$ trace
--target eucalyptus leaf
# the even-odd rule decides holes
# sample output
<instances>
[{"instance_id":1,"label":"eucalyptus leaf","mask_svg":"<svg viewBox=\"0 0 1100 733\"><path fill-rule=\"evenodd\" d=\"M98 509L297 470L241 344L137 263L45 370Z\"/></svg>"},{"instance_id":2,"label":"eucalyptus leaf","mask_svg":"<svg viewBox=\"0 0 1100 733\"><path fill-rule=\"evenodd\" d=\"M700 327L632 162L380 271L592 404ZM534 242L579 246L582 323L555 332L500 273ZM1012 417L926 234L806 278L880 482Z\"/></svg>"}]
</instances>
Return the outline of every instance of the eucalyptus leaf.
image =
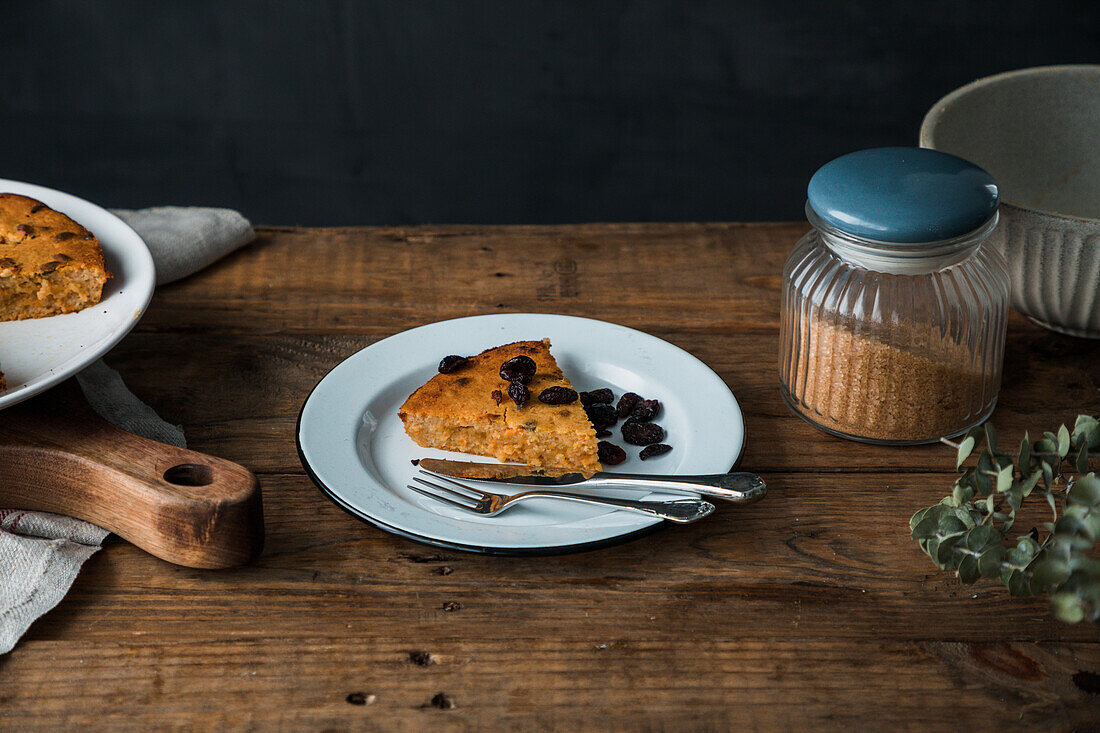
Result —
<instances>
[{"instance_id":1,"label":"eucalyptus leaf","mask_svg":"<svg viewBox=\"0 0 1100 733\"><path fill-rule=\"evenodd\" d=\"M1093 474L1089 474L1078 478L1073 484L1068 495L1072 500L1092 506L1100 506L1100 479Z\"/></svg>"},{"instance_id":2,"label":"eucalyptus leaf","mask_svg":"<svg viewBox=\"0 0 1100 733\"><path fill-rule=\"evenodd\" d=\"M1026 431L1024 437L1021 442L1019 452L1018 461L1017 465L1019 466L1021 471L1026 472L1030 466L1031 454L1031 444L1027 433Z\"/></svg>"},{"instance_id":3,"label":"eucalyptus leaf","mask_svg":"<svg viewBox=\"0 0 1100 733\"><path fill-rule=\"evenodd\" d=\"M940 540L938 547L936 549L935 558L942 568L954 567L958 562L958 557L954 551L957 544L959 535L945 537Z\"/></svg>"},{"instance_id":4,"label":"eucalyptus leaf","mask_svg":"<svg viewBox=\"0 0 1100 733\"><path fill-rule=\"evenodd\" d=\"M1057 437L1057 445L1058 455L1063 458L1067 456L1070 446L1070 434L1066 426L1064 424L1060 426Z\"/></svg>"},{"instance_id":5,"label":"eucalyptus leaf","mask_svg":"<svg viewBox=\"0 0 1100 733\"><path fill-rule=\"evenodd\" d=\"M1000 493L1007 491L1012 484L1013 472L1014 466L1011 463L1003 467L997 476L996 491Z\"/></svg>"},{"instance_id":6,"label":"eucalyptus leaf","mask_svg":"<svg viewBox=\"0 0 1100 733\"><path fill-rule=\"evenodd\" d=\"M1076 469L1080 474L1084 474L1088 473L1089 465L1089 449L1087 445L1081 445L1076 456L1075 465Z\"/></svg>"},{"instance_id":7,"label":"eucalyptus leaf","mask_svg":"<svg viewBox=\"0 0 1100 733\"><path fill-rule=\"evenodd\" d=\"M967 532L965 542L967 548L980 553L990 546L995 543L999 544L1001 540L1000 533L991 525L986 524L977 526Z\"/></svg>"},{"instance_id":8,"label":"eucalyptus leaf","mask_svg":"<svg viewBox=\"0 0 1100 733\"><path fill-rule=\"evenodd\" d=\"M984 429L987 441L987 446L990 451L995 451L997 447L997 434L992 422L985 422Z\"/></svg>"},{"instance_id":9,"label":"eucalyptus leaf","mask_svg":"<svg viewBox=\"0 0 1100 733\"><path fill-rule=\"evenodd\" d=\"M1014 513L1021 508L1024 497L1024 492L1023 485L1019 482L1014 482L1012 487L1006 493L1006 501L1012 509Z\"/></svg>"},{"instance_id":10,"label":"eucalyptus leaf","mask_svg":"<svg viewBox=\"0 0 1100 733\"><path fill-rule=\"evenodd\" d=\"M1079 415L1076 420L1072 437L1074 445L1078 447L1100 448L1100 421L1095 417L1087 415Z\"/></svg>"},{"instance_id":11,"label":"eucalyptus leaf","mask_svg":"<svg viewBox=\"0 0 1100 733\"><path fill-rule=\"evenodd\" d=\"M965 505L955 510L954 514L964 526L968 530L974 528L978 521L968 509L966 505Z\"/></svg>"},{"instance_id":12,"label":"eucalyptus leaf","mask_svg":"<svg viewBox=\"0 0 1100 733\"><path fill-rule=\"evenodd\" d=\"M962 486L955 486L952 492L952 506L961 507L965 505L973 496L973 490L968 487Z\"/></svg>"},{"instance_id":13,"label":"eucalyptus leaf","mask_svg":"<svg viewBox=\"0 0 1100 733\"><path fill-rule=\"evenodd\" d=\"M959 535L966 531L965 523L953 513L949 514L944 514L940 516L937 526L938 533L942 536Z\"/></svg>"},{"instance_id":14,"label":"eucalyptus leaf","mask_svg":"<svg viewBox=\"0 0 1100 733\"><path fill-rule=\"evenodd\" d=\"M1095 542L1086 536L1076 534L1070 535L1066 534L1063 539L1066 544L1072 552L1080 552L1082 553L1090 551L1094 546Z\"/></svg>"},{"instance_id":15,"label":"eucalyptus leaf","mask_svg":"<svg viewBox=\"0 0 1100 733\"><path fill-rule=\"evenodd\" d=\"M1036 470L1026 479L1022 482L1021 487L1023 491L1023 495L1025 498L1030 495L1032 491L1042 476L1042 471Z\"/></svg>"},{"instance_id":16,"label":"eucalyptus leaf","mask_svg":"<svg viewBox=\"0 0 1100 733\"><path fill-rule=\"evenodd\" d=\"M1017 597L1026 597L1032 595L1030 584L1030 577L1025 573L1021 571L1016 571L1011 573L1007 584L1010 594Z\"/></svg>"},{"instance_id":17,"label":"eucalyptus leaf","mask_svg":"<svg viewBox=\"0 0 1100 733\"><path fill-rule=\"evenodd\" d=\"M1055 455L1057 451L1056 441L1051 433L1051 438L1044 438L1036 442L1034 448L1034 453Z\"/></svg>"},{"instance_id":18,"label":"eucalyptus leaf","mask_svg":"<svg viewBox=\"0 0 1100 733\"><path fill-rule=\"evenodd\" d=\"M1036 563L1031 570L1033 580L1043 587L1060 585L1069 577L1070 571L1068 566L1065 562L1055 559L1049 559Z\"/></svg>"},{"instance_id":19,"label":"eucalyptus leaf","mask_svg":"<svg viewBox=\"0 0 1100 733\"><path fill-rule=\"evenodd\" d=\"M959 469L970 455L975 446L975 439L972 437L966 437L959 445L957 453L956 470Z\"/></svg>"},{"instance_id":20,"label":"eucalyptus leaf","mask_svg":"<svg viewBox=\"0 0 1100 733\"><path fill-rule=\"evenodd\" d=\"M1039 552L1040 548L1039 544L1029 536L1024 536L1018 540L1016 548L1010 552L1014 561L1018 557L1024 560L1024 565L1028 562Z\"/></svg>"},{"instance_id":21,"label":"eucalyptus leaf","mask_svg":"<svg viewBox=\"0 0 1100 733\"><path fill-rule=\"evenodd\" d=\"M911 531L911 538L918 540L927 539L936 536L938 529L938 517L931 515L926 515Z\"/></svg>"},{"instance_id":22,"label":"eucalyptus leaf","mask_svg":"<svg viewBox=\"0 0 1100 733\"><path fill-rule=\"evenodd\" d=\"M966 555L959 563L956 571L959 578L963 583L970 584L974 582L981 576L978 567L978 558L972 555Z\"/></svg>"},{"instance_id":23,"label":"eucalyptus leaf","mask_svg":"<svg viewBox=\"0 0 1100 733\"><path fill-rule=\"evenodd\" d=\"M1078 623L1084 619L1085 615L1085 609L1076 595L1068 592L1059 592L1050 596L1053 614L1061 620L1068 623Z\"/></svg>"},{"instance_id":24,"label":"eucalyptus leaf","mask_svg":"<svg viewBox=\"0 0 1100 733\"><path fill-rule=\"evenodd\" d=\"M980 574L986 578L996 578L1000 574L1002 561L1005 553L1004 545L998 544L991 547L981 554L978 565Z\"/></svg>"}]
</instances>

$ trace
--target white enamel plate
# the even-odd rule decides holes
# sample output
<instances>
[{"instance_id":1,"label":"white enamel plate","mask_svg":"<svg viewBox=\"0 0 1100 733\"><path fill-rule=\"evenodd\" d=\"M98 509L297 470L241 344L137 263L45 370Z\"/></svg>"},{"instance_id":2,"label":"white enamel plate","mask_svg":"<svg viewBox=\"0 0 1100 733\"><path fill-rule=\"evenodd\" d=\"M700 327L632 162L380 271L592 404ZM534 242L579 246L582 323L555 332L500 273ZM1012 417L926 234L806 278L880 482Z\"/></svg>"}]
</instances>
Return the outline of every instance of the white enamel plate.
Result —
<instances>
[{"instance_id":1,"label":"white enamel plate","mask_svg":"<svg viewBox=\"0 0 1100 733\"><path fill-rule=\"evenodd\" d=\"M441 357L450 354L472 355L491 347L522 340L551 339L551 351L574 387L581 391L611 386L617 397L628 390L663 402L657 422L665 428L672 452L641 462L637 456L640 449L624 443L616 425L609 440L626 448L628 460L613 470L633 473L700 474L727 472L737 463L745 436L740 408L726 384L700 360L665 341L633 329L597 320L545 314L501 314L463 318L425 325L382 340L352 355L324 377L307 399L299 417L297 440L303 465L322 491L335 503L353 515L380 528L425 543L457 549L502 554L545 554L567 552L618 542L656 528L664 521L633 512L557 500L532 500L494 517L478 516L406 489L416 471L412 459L426 457L487 461L491 459L418 447L406 434L396 412L408 395L435 374Z\"/></svg>"},{"instance_id":2,"label":"white enamel plate","mask_svg":"<svg viewBox=\"0 0 1100 733\"><path fill-rule=\"evenodd\" d=\"M5 375L9 390L0 393L0 409L22 401L72 376L103 355L127 334L143 313L153 293L155 274L152 258L143 240L122 220L105 210L80 198L51 189L15 181L0 179L0 193L16 193L36 199L65 214L95 234L103 248L108 268L114 276L105 285L101 303L76 313L36 319L0 322L0 369Z\"/></svg>"}]
</instances>

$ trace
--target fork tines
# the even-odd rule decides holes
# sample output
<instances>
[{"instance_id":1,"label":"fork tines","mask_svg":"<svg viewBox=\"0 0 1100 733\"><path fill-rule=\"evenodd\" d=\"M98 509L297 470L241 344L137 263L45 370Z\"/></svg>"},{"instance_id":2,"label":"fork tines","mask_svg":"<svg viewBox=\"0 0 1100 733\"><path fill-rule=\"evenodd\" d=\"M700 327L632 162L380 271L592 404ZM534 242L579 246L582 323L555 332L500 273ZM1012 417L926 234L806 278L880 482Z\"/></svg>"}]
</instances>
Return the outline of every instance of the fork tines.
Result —
<instances>
[{"instance_id":1,"label":"fork tines","mask_svg":"<svg viewBox=\"0 0 1100 733\"><path fill-rule=\"evenodd\" d=\"M438 493L409 484L407 488L434 499L452 504L468 510L477 510L482 502L489 498L486 494L466 485L450 479L421 471L412 480ZM450 484L456 488L451 488L427 480L420 475L425 475Z\"/></svg>"}]
</instances>

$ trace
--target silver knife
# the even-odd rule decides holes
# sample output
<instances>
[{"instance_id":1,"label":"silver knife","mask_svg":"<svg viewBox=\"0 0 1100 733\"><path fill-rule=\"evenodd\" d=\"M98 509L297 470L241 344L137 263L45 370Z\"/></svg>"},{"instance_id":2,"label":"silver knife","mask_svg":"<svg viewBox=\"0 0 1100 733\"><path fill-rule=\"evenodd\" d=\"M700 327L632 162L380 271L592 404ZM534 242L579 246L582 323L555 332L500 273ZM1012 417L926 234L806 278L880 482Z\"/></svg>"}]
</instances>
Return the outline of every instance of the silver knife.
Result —
<instances>
[{"instance_id":1,"label":"silver knife","mask_svg":"<svg viewBox=\"0 0 1100 733\"><path fill-rule=\"evenodd\" d=\"M752 503L766 495L766 485L758 475L744 472L733 472L722 474L674 475L629 474L571 469L538 467L514 464L495 464L423 458L417 464L428 472L450 477L510 484L542 486L561 486L582 485L590 489L610 488L621 489L626 488L684 492L740 504Z\"/></svg>"}]
</instances>

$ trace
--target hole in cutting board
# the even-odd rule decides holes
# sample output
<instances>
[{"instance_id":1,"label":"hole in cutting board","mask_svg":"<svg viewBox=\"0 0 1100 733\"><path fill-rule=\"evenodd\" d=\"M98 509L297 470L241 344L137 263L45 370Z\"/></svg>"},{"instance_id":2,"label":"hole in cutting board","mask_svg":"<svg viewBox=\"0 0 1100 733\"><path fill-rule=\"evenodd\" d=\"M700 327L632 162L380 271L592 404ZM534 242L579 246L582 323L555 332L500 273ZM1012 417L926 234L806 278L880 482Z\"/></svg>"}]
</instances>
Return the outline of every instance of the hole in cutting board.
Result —
<instances>
[{"instance_id":1,"label":"hole in cutting board","mask_svg":"<svg viewBox=\"0 0 1100 733\"><path fill-rule=\"evenodd\" d=\"M205 486L213 483L213 471L211 467L203 464L179 464L166 470L163 477L166 482L183 486Z\"/></svg>"}]
</instances>

